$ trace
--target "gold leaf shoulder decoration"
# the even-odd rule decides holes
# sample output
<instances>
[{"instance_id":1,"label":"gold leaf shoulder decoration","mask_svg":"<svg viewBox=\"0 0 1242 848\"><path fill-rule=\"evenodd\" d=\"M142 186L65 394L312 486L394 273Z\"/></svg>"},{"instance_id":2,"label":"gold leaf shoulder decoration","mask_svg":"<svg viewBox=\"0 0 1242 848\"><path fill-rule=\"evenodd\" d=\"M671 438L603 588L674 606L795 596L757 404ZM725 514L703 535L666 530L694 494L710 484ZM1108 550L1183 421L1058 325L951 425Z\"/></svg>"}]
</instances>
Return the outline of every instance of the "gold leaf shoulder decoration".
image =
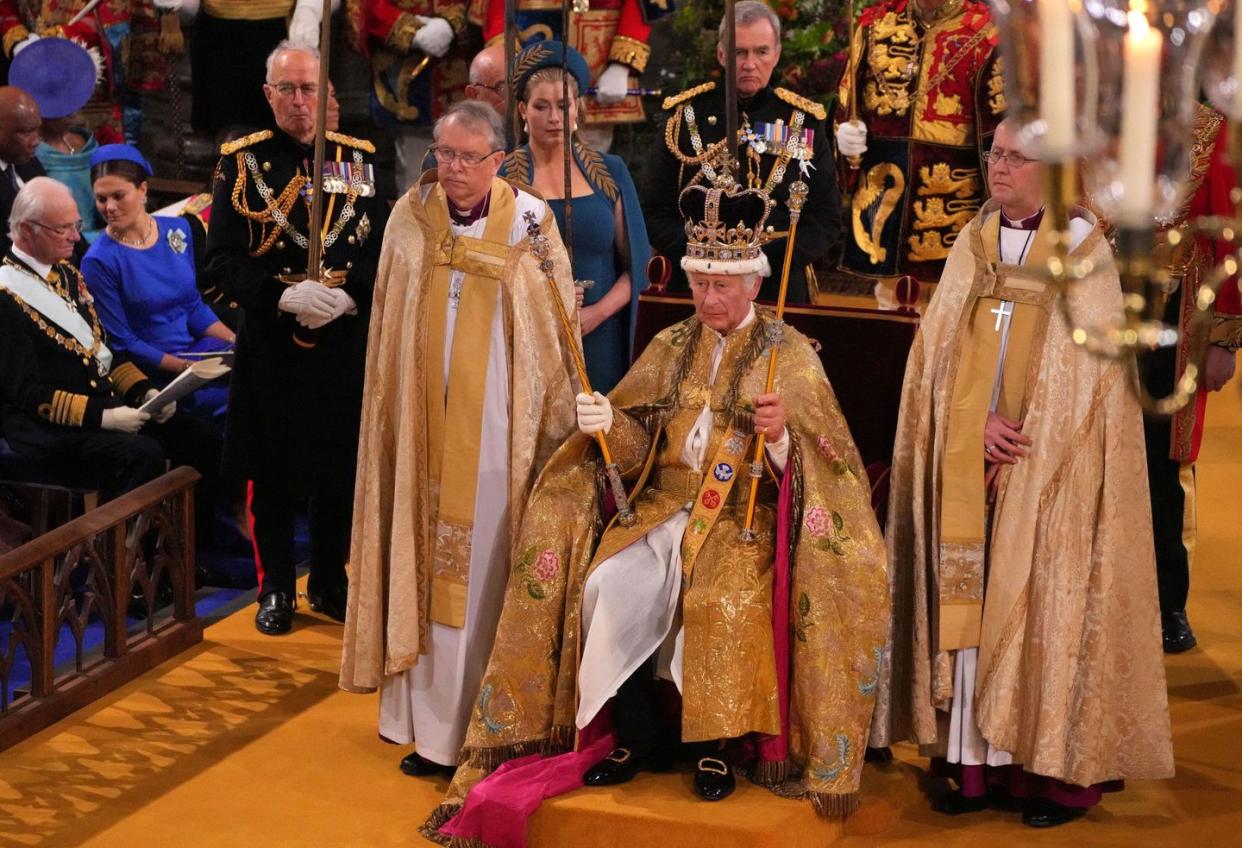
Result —
<instances>
[{"instance_id":1,"label":"gold leaf shoulder decoration","mask_svg":"<svg viewBox=\"0 0 1242 848\"><path fill-rule=\"evenodd\" d=\"M602 154L596 150L575 139L575 150L588 180L614 204L619 196L619 189L607 166Z\"/></svg>"},{"instance_id":2,"label":"gold leaf shoulder decoration","mask_svg":"<svg viewBox=\"0 0 1242 848\"><path fill-rule=\"evenodd\" d=\"M717 84L713 82L706 82L674 95L665 98L662 105L663 110L670 110L692 98L701 94L714 90Z\"/></svg>"},{"instance_id":3,"label":"gold leaf shoulder decoration","mask_svg":"<svg viewBox=\"0 0 1242 848\"><path fill-rule=\"evenodd\" d=\"M775 93L780 99L796 108L805 112L822 121L826 118L826 110L824 106L784 88L779 87L775 89Z\"/></svg>"},{"instance_id":4,"label":"gold leaf shoulder decoration","mask_svg":"<svg viewBox=\"0 0 1242 848\"><path fill-rule=\"evenodd\" d=\"M262 130L220 145L220 155L225 156L232 155L238 151L262 141L269 139L273 136L272 130Z\"/></svg>"}]
</instances>

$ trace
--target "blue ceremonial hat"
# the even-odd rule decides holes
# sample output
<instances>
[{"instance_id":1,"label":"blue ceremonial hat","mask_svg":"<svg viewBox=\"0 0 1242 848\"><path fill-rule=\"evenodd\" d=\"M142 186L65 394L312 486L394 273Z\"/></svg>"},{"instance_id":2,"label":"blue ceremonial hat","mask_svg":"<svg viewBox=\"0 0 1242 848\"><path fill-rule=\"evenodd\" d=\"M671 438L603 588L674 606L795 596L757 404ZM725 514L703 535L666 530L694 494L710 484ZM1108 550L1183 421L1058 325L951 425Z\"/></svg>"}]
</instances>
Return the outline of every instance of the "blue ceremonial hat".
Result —
<instances>
[{"instance_id":1,"label":"blue ceremonial hat","mask_svg":"<svg viewBox=\"0 0 1242 848\"><path fill-rule=\"evenodd\" d=\"M108 144L100 147L95 151L90 160L91 169L104 162L119 160L130 161L140 166L148 177L153 176L153 169L143 155L134 147L124 144Z\"/></svg>"},{"instance_id":2,"label":"blue ceremonial hat","mask_svg":"<svg viewBox=\"0 0 1242 848\"><path fill-rule=\"evenodd\" d=\"M587 62L580 52L556 40L544 40L533 43L518 53L514 61L512 76L517 100L524 100L526 86L531 76L540 69L552 67L559 68L565 67L576 81L580 95L584 93L590 82L590 72Z\"/></svg>"},{"instance_id":3,"label":"blue ceremonial hat","mask_svg":"<svg viewBox=\"0 0 1242 848\"><path fill-rule=\"evenodd\" d=\"M25 91L35 100L44 119L62 118L77 112L89 101L97 83L97 66L85 47L68 39L56 37L44 37L31 43L20 51L12 60L9 71L9 84Z\"/></svg>"}]
</instances>

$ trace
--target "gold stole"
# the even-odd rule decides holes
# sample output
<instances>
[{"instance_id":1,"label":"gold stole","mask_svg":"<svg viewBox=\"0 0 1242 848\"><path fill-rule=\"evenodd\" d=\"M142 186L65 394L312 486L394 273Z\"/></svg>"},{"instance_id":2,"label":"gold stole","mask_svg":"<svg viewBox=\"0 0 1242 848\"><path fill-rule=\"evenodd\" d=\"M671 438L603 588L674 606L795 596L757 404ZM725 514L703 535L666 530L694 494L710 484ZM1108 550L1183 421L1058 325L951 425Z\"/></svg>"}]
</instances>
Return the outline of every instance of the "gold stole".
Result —
<instances>
[{"instance_id":1,"label":"gold stole","mask_svg":"<svg viewBox=\"0 0 1242 848\"><path fill-rule=\"evenodd\" d=\"M721 441L698 491L682 541L682 572L687 586L693 570L695 560L707 537L722 511L737 477L750 466L745 460L753 435L740 433L731 425Z\"/></svg>"},{"instance_id":2,"label":"gold stole","mask_svg":"<svg viewBox=\"0 0 1242 848\"><path fill-rule=\"evenodd\" d=\"M959 329L965 336L959 344L940 479L939 612L939 651L979 646L985 586L986 514L984 431L994 390L1000 349L999 311L1002 301L1012 302L1012 312L997 412L1010 419L1022 419L1028 379L1038 336L1042 342L1051 292L1042 280L1023 273L1022 266L1001 264L999 254L1000 213L985 221L975 239L975 261L987 263L982 284ZM1051 216L1044 216L1023 266L1039 269L1045 265L1052 247Z\"/></svg>"},{"instance_id":3,"label":"gold stole","mask_svg":"<svg viewBox=\"0 0 1242 848\"><path fill-rule=\"evenodd\" d=\"M483 238L453 236L446 200L440 184L434 184L424 206L437 243L430 289L430 324L428 328L426 402L428 413L428 446L434 530L430 606L431 621L454 627L464 627L484 399L493 319L501 287L500 279L510 248L509 237L516 212L515 198L508 184L498 179L493 181ZM464 272L449 364L447 387L444 366L446 323L452 271Z\"/></svg>"}]
</instances>

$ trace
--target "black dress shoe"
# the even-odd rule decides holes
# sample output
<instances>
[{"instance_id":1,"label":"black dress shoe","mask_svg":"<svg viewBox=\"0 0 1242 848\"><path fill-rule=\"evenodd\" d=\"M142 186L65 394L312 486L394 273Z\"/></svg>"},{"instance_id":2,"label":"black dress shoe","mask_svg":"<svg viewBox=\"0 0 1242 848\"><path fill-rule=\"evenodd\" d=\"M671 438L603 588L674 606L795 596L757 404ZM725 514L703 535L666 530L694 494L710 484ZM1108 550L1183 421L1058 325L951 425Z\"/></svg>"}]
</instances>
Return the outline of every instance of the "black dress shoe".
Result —
<instances>
[{"instance_id":1,"label":"black dress shoe","mask_svg":"<svg viewBox=\"0 0 1242 848\"><path fill-rule=\"evenodd\" d=\"M932 810L939 813L952 816L983 811L989 807L989 799L987 795L972 797L965 797L960 790L954 790L933 801L931 805Z\"/></svg>"},{"instance_id":2,"label":"black dress shoe","mask_svg":"<svg viewBox=\"0 0 1242 848\"><path fill-rule=\"evenodd\" d=\"M288 633L292 626L294 606L288 594L284 592L269 592L260 598L258 611L255 617L255 626L258 631L267 635L278 635Z\"/></svg>"},{"instance_id":3,"label":"black dress shoe","mask_svg":"<svg viewBox=\"0 0 1242 848\"><path fill-rule=\"evenodd\" d=\"M1070 822L1083 816L1086 812L1085 808L1068 807L1044 798L1033 798L1028 800L1024 806L1022 817L1023 823L1028 826L1036 828L1046 828L1055 827Z\"/></svg>"},{"instance_id":4,"label":"black dress shoe","mask_svg":"<svg viewBox=\"0 0 1242 848\"><path fill-rule=\"evenodd\" d=\"M875 748L869 746L865 748L864 757L865 762L880 764L887 764L892 762L893 758L891 747L881 747Z\"/></svg>"},{"instance_id":5,"label":"black dress shoe","mask_svg":"<svg viewBox=\"0 0 1242 848\"><path fill-rule=\"evenodd\" d=\"M732 770L728 764L721 759L713 757L702 757L696 765L693 787L696 794L701 798L708 801L717 801L722 800L732 794L735 788L735 780Z\"/></svg>"},{"instance_id":6,"label":"black dress shoe","mask_svg":"<svg viewBox=\"0 0 1242 848\"><path fill-rule=\"evenodd\" d=\"M347 583L342 583L321 588L308 583L307 592L307 599L311 610L322 613L339 622L344 622L346 618L348 587Z\"/></svg>"},{"instance_id":7,"label":"black dress shoe","mask_svg":"<svg viewBox=\"0 0 1242 848\"><path fill-rule=\"evenodd\" d=\"M1194 648L1197 644L1196 638L1188 622L1185 610L1182 609L1167 613L1162 613L1163 649L1166 654L1175 654L1184 652Z\"/></svg>"},{"instance_id":8,"label":"black dress shoe","mask_svg":"<svg viewBox=\"0 0 1242 848\"><path fill-rule=\"evenodd\" d=\"M454 767L440 764L422 757L416 752L412 752L400 761L400 769L405 775L418 777L427 776L446 776L451 777L455 771Z\"/></svg>"},{"instance_id":9,"label":"black dress shoe","mask_svg":"<svg viewBox=\"0 0 1242 848\"><path fill-rule=\"evenodd\" d=\"M637 772L648 767L648 757L623 746L614 749L606 756L588 769L583 776L584 785L599 787L622 784L631 781Z\"/></svg>"}]
</instances>

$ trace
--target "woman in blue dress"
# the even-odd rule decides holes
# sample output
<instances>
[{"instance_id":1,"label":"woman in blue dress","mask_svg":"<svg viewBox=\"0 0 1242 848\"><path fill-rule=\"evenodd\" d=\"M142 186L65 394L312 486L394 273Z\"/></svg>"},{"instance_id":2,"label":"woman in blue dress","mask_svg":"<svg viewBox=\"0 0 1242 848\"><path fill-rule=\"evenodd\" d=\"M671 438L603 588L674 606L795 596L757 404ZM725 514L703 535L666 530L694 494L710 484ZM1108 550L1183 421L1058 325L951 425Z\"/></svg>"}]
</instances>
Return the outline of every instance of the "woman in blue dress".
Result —
<instances>
[{"instance_id":1,"label":"woman in blue dress","mask_svg":"<svg viewBox=\"0 0 1242 848\"><path fill-rule=\"evenodd\" d=\"M157 385L166 384L201 358L198 354L229 350L235 341L234 334L203 301L196 285L196 264L189 224L181 217L155 217L146 212L147 188L152 169L140 152L127 145L112 144L100 147L91 159L91 177L96 206L107 226L85 255L81 269L111 343L126 352ZM223 422L227 401L227 382L218 379L178 402L179 408Z\"/></svg>"},{"instance_id":2,"label":"woman in blue dress","mask_svg":"<svg viewBox=\"0 0 1242 848\"><path fill-rule=\"evenodd\" d=\"M607 394L627 371L633 356L632 345L639 293L646 287L645 271L651 252L634 182L621 158L592 150L572 134L571 182L572 230L567 234L565 200L563 99L566 68L569 74L569 121L576 131L579 93L589 79L587 64L579 52L569 47L566 62L560 41L540 41L524 49L515 60L517 105L525 126L527 142L508 155L501 173L510 180L532 186L550 205L571 256L575 280L587 286L579 289L581 330L588 375L595 390Z\"/></svg>"}]
</instances>

